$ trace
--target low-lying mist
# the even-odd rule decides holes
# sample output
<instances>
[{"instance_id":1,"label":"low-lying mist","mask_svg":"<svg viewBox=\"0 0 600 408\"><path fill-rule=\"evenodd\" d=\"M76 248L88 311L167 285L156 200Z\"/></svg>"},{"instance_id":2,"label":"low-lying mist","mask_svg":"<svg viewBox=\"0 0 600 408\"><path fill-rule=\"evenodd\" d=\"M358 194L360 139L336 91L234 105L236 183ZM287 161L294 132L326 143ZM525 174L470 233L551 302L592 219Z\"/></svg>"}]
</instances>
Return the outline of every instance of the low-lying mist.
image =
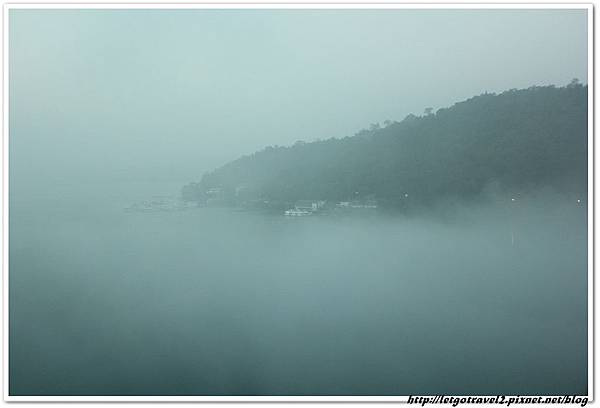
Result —
<instances>
[{"instance_id":1,"label":"low-lying mist","mask_svg":"<svg viewBox=\"0 0 600 408\"><path fill-rule=\"evenodd\" d=\"M567 197L545 191L530 196L492 198L470 205L455 203L413 217L370 214L335 217L305 217L297 219L219 208L204 208L170 213L126 213L103 191L87 195L56 192L59 198L42 208L11 202L10 235L10 395L273 395L544 394L586 394L587 386L587 207L583 197Z\"/></svg>"}]
</instances>

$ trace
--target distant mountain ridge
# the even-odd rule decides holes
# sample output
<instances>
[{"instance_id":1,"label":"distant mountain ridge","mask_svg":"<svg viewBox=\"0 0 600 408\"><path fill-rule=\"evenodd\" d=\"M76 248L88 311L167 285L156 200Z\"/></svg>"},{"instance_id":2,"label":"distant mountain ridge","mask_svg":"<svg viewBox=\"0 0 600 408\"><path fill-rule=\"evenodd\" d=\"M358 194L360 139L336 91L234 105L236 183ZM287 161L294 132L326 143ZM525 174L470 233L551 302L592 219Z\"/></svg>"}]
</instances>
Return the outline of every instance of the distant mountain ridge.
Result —
<instances>
[{"instance_id":1,"label":"distant mountain ridge","mask_svg":"<svg viewBox=\"0 0 600 408\"><path fill-rule=\"evenodd\" d=\"M504 190L519 192L546 186L561 192L572 193L585 197L587 188L587 86L574 81L566 87L538 86L495 94L486 93L419 117L410 115L400 122L387 122L385 127L374 126L351 137L306 143L300 142L288 147L271 147L233 161L203 176L200 182L188 184L182 191L184 199L203 203L212 198L224 203L236 203L253 201L287 203L303 199L314 199L334 201L370 197L389 207L429 204L447 198L471 199L476 197L492 184Z\"/></svg>"}]
</instances>

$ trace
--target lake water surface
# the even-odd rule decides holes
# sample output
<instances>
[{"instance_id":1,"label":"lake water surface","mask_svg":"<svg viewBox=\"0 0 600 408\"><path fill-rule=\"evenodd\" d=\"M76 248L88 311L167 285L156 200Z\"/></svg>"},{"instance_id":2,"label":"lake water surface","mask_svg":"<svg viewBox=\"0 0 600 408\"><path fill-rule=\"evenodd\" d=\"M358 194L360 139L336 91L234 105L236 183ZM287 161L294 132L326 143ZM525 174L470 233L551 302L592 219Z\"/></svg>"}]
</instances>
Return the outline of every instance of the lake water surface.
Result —
<instances>
[{"instance_id":1,"label":"lake water surface","mask_svg":"<svg viewBox=\"0 0 600 408\"><path fill-rule=\"evenodd\" d=\"M179 186L136 185L132 186L57 186L50 190L10 194L10 395L236 395L587 394L587 253L585 205L568 198L535 199L513 205L493 205L460 210L456 216L407 218L399 216L306 217L299 219L214 208L158 213L126 213L123 207L154 194L176 193Z\"/></svg>"}]
</instances>

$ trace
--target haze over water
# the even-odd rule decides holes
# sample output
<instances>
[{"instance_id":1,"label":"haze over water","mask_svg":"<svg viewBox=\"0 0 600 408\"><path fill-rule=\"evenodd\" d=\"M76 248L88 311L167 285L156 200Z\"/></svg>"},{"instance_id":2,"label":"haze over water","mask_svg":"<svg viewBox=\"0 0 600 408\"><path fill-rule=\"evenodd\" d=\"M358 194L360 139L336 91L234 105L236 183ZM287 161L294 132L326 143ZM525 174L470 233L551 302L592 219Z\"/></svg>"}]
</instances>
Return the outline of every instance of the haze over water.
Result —
<instances>
[{"instance_id":1,"label":"haze over water","mask_svg":"<svg viewBox=\"0 0 600 408\"><path fill-rule=\"evenodd\" d=\"M157 195L179 196L182 187L227 162L269 146L350 136L375 122L398 121L432 106L431 112L482 93L549 84L587 84L587 12L583 10L9 10L9 199L10 395L499 395L587 394L587 197L541 188L524 197L497 192L469 203L442 203L409 216L376 212L338 216L289 217L227 208L202 208L170 212L125 212L124 208ZM512 157L538 157L546 151L528 145ZM532 173L541 176L554 171L532 161ZM501 125L514 123L503 117L488 129L497 130ZM533 127L545 135L562 126ZM563 152L566 145L557 144L548 150ZM428 152L453 149L426 146ZM457 157L456 168L470 158ZM417 169L415 179L430 169Z\"/></svg>"},{"instance_id":2,"label":"haze over water","mask_svg":"<svg viewBox=\"0 0 600 408\"><path fill-rule=\"evenodd\" d=\"M398 395L438 393L457 394L585 394L587 385L586 206L552 195L512 205L505 202L467 208L431 219L382 216L289 218L214 208L165 213L125 213L122 208L136 198L174 192L175 185L146 185L64 186L36 198L11 196L10 247L10 392L18 395ZM511 224L516 237L511 246Z\"/></svg>"}]
</instances>

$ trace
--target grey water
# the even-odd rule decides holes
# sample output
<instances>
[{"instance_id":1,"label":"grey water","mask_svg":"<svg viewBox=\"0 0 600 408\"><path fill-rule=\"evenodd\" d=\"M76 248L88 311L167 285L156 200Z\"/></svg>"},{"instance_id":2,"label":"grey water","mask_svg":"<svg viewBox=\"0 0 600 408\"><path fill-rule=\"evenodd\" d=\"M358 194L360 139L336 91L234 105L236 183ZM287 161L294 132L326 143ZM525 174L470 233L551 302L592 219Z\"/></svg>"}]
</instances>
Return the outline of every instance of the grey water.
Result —
<instances>
[{"instance_id":1,"label":"grey water","mask_svg":"<svg viewBox=\"0 0 600 408\"><path fill-rule=\"evenodd\" d=\"M214 207L175 212L127 213L123 207L153 194L176 193L181 184L65 185L10 196L9 248L10 334L10 395L342 395L477 394L587 394L587 207L571 197L549 195L511 203L500 201L456 209L451 215L407 217L396 215L290 218Z\"/></svg>"}]
</instances>

